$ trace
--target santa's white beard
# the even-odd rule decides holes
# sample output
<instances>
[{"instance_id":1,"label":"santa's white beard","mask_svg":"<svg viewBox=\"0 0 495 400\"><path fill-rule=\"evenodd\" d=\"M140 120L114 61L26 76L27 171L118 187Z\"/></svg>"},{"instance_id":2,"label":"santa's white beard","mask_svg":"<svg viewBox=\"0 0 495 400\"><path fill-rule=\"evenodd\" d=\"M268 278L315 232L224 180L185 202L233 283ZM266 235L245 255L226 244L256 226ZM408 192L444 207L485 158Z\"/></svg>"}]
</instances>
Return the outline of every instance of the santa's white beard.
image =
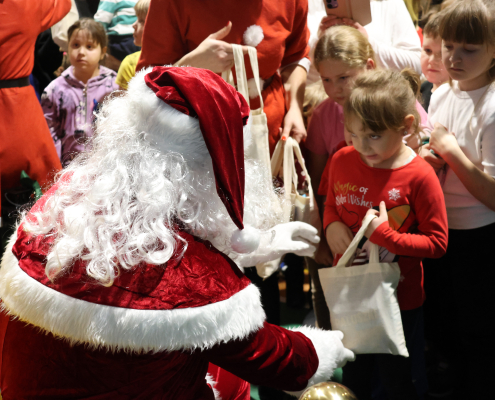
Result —
<instances>
[{"instance_id":1,"label":"santa's white beard","mask_svg":"<svg viewBox=\"0 0 495 400\"><path fill-rule=\"evenodd\" d=\"M230 242L231 235L237 229L217 193L211 159L203 164L201 168L189 169L186 161L176 153L164 154L148 145L130 132L123 131L116 135L107 134L103 131L96 139L91 153L79 156L68 166L59 179L60 189L47 203L43 211L28 219L24 218L25 228L35 235L54 234L56 238L47 258L46 273L50 279L54 279L71 266L76 259L87 260L87 274L105 285L111 285L121 269L130 269L143 263L163 265L175 255L183 240L177 235L178 223L187 231L196 236L210 241L221 251L227 254L233 253ZM264 230L282 222L281 196L275 195L266 170L255 161L247 160L245 164L245 187L244 224Z\"/></svg>"}]
</instances>

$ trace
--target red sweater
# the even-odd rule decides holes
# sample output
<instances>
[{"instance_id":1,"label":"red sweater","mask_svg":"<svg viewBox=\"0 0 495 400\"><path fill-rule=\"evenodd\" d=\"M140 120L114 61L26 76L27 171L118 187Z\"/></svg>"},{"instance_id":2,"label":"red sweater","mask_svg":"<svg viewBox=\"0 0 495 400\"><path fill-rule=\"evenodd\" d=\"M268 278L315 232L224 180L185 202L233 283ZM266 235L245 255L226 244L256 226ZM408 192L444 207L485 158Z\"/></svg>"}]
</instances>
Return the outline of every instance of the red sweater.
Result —
<instances>
[{"instance_id":1,"label":"red sweater","mask_svg":"<svg viewBox=\"0 0 495 400\"><path fill-rule=\"evenodd\" d=\"M401 271L401 277L398 289L398 299L401 310L408 310L416 308L423 304L424 299L422 258L439 258L446 252L448 231L446 211L442 189L434 170L419 156L414 158L410 163L395 169L382 169L370 167L363 162L358 152L352 147L346 147L334 154L328 177L328 190L324 213L324 228L336 221L343 221L355 234L359 229L362 221L369 208L378 209L380 201L385 201L389 217L389 221L380 225L370 238L371 242L381 246L380 259L388 262L398 260Z\"/></svg>"}]
</instances>

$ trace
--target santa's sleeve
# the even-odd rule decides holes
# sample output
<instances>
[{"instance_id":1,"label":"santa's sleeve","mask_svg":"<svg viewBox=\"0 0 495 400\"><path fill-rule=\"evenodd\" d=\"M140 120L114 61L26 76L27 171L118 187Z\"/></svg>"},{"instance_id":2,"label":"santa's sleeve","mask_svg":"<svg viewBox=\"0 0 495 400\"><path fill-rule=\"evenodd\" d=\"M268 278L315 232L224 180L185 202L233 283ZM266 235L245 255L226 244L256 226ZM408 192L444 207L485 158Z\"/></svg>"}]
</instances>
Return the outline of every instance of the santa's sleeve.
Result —
<instances>
[{"instance_id":1,"label":"santa's sleeve","mask_svg":"<svg viewBox=\"0 0 495 400\"><path fill-rule=\"evenodd\" d=\"M136 68L136 72L144 68L151 66L168 65L173 64L183 57L188 51L185 41L185 24L182 23L187 14L184 11L180 12L180 0L155 0L151 2L145 25L142 42L143 43L142 50L139 61Z\"/></svg>"},{"instance_id":2,"label":"santa's sleeve","mask_svg":"<svg viewBox=\"0 0 495 400\"><path fill-rule=\"evenodd\" d=\"M212 348L201 353L208 361L251 383L271 387L290 392L294 395L298 395L309 386L330 379L335 369L342 366L354 356L352 352L344 348L341 341L343 334L337 331L325 331L308 327L301 327L291 331L265 322L262 328L252 333L242 340L234 340L217 345Z\"/></svg>"}]
</instances>

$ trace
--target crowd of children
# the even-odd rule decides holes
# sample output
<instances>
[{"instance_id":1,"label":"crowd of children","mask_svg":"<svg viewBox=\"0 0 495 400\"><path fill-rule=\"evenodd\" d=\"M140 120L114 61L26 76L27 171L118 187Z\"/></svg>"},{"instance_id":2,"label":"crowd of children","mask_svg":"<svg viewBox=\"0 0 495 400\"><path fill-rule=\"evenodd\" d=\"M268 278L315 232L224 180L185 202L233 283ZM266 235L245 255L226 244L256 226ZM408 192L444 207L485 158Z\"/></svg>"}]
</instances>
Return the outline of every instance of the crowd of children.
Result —
<instances>
[{"instance_id":1,"label":"crowd of children","mask_svg":"<svg viewBox=\"0 0 495 400\"><path fill-rule=\"evenodd\" d=\"M378 354L360 355L344 368L343 382L355 392L360 400L377 398L377 391L383 390L389 400L421 399L427 391L425 360L425 334L435 359L432 377L440 367L448 370L448 384L438 396L454 394L462 398L489 398L495 348L492 338L493 329L489 317L495 294L491 287L495 280L490 251L495 232L495 80L495 2L488 0L447 0L433 12L428 13L422 32L422 49L420 62L413 45L420 37L410 38L410 31L393 21L397 0L372 1L373 24L364 28L357 23L328 18L322 19L311 65L322 79L306 87L304 116L308 134L304 144L307 167L314 187L323 222L322 240L313 259L307 259L313 286L313 301L317 323L321 328L331 329L330 316L318 275L318 269L331 267L346 250L366 214L377 214L366 234L368 241L382 246L381 261L398 261L402 272L397 294L409 357ZM42 97L42 108L63 167L89 146L98 105L115 91L125 90L136 71L147 13L151 0L115 1L101 1L95 18L82 18L68 29L68 56L71 66L47 86ZM392 42L402 35L413 43L408 50L396 48ZM364 243L355 262L366 262L368 243ZM115 67L118 73L102 64Z\"/></svg>"}]
</instances>

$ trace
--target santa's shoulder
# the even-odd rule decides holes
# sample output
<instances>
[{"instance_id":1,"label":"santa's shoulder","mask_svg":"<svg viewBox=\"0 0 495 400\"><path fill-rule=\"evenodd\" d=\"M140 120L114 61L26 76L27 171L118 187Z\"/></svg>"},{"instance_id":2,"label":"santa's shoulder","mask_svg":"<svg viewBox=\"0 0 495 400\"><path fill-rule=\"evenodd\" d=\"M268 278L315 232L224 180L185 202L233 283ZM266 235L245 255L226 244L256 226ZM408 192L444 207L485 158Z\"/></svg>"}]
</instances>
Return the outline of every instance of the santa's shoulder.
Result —
<instances>
[{"instance_id":1,"label":"santa's shoulder","mask_svg":"<svg viewBox=\"0 0 495 400\"><path fill-rule=\"evenodd\" d=\"M129 271L121 271L112 286L106 287L86 275L86 262L78 259L68 272L50 282L45 273L45 260L53 236L33 237L21 227L12 237L4 256L0 272L0 295L3 310L15 317L77 344L139 352L185 350L210 347L221 342L243 338L262 327L265 316L261 307L259 291L239 270L234 263L210 244L184 232L179 233L187 248L182 257L174 257L165 265L140 265Z\"/></svg>"}]
</instances>

